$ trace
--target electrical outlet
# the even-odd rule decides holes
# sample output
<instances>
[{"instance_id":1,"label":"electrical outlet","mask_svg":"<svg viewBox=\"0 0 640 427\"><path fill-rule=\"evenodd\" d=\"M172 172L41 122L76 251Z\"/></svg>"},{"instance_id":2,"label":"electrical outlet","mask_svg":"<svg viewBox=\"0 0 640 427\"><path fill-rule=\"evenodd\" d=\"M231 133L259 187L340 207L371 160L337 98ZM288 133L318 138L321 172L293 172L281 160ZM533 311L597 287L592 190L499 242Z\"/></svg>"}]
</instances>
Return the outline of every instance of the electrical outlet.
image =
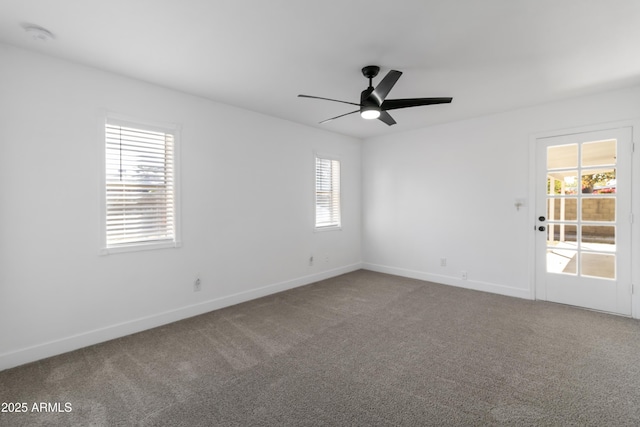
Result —
<instances>
[{"instance_id":1,"label":"electrical outlet","mask_svg":"<svg viewBox=\"0 0 640 427\"><path fill-rule=\"evenodd\" d=\"M202 287L202 285L200 277L196 277L193 284L194 290L194 292L198 292L201 291Z\"/></svg>"},{"instance_id":2,"label":"electrical outlet","mask_svg":"<svg viewBox=\"0 0 640 427\"><path fill-rule=\"evenodd\" d=\"M327 254L324 258L324 262L327 263L329 262L329 257Z\"/></svg>"},{"instance_id":3,"label":"electrical outlet","mask_svg":"<svg viewBox=\"0 0 640 427\"><path fill-rule=\"evenodd\" d=\"M440 265L441 267L445 267L447 264L447 259L445 258L440 258Z\"/></svg>"},{"instance_id":4,"label":"electrical outlet","mask_svg":"<svg viewBox=\"0 0 640 427\"><path fill-rule=\"evenodd\" d=\"M309 266L313 266L314 262L314 258L312 254L309 258Z\"/></svg>"},{"instance_id":5,"label":"electrical outlet","mask_svg":"<svg viewBox=\"0 0 640 427\"><path fill-rule=\"evenodd\" d=\"M467 280L467 271L462 271L461 276L461 277L463 280Z\"/></svg>"}]
</instances>

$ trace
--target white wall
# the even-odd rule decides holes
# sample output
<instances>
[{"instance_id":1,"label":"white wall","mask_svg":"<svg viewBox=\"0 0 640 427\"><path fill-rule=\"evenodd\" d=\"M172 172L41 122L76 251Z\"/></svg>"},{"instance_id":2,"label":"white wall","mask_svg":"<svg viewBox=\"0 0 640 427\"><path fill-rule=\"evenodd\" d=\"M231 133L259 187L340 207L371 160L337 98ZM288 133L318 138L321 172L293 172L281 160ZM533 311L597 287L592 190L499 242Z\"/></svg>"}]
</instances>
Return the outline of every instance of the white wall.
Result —
<instances>
[{"instance_id":1,"label":"white wall","mask_svg":"<svg viewBox=\"0 0 640 427\"><path fill-rule=\"evenodd\" d=\"M361 257L361 141L314 129L0 44L0 270L0 370L51 355L359 268ZM169 122L181 124L182 248L100 256L100 154L103 147L99 132L105 110L156 122ZM313 233L313 204L314 150L339 156L342 161L343 227L342 231ZM193 281L200 272L203 291L193 293ZM309 267L308 258L312 253L317 261Z\"/></svg>"},{"instance_id":2,"label":"white wall","mask_svg":"<svg viewBox=\"0 0 640 427\"><path fill-rule=\"evenodd\" d=\"M640 87L627 89L421 129L416 131L369 139L363 143L363 259L365 268L448 284L525 298L534 298L531 267L533 261L534 196L530 193L530 140L536 133L640 118ZM640 235L636 224L634 228L633 276L636 283L640 275ZM636 217L640 212L640 184L632 187ZM634 297L634 317L640 317L640 291ZM640 166L636 149L634 163L634 183L638 182L637 176ZM514 204L516 198L525 198L526 206L517 211ZM440 266L440 258L447 258L447 266ZM468 279L462 280L461 271L467 271Z\"/></svg>"}]
</instances>

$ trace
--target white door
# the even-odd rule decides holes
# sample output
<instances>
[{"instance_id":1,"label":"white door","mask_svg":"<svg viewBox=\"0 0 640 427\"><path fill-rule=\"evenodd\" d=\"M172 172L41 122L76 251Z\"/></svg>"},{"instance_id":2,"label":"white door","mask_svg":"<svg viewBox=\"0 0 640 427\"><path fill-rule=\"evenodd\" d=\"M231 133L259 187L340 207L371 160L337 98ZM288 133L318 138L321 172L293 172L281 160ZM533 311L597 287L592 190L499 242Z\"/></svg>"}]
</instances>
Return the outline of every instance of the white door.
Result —
<instances>
[{"instance_id":1,"label":"white door","mask_svg":"<svg viewBox=\"0 0 640 427\"><path fill-rule=\"evenodd\" d=\"M536 297L540 299L625 315L631 315L631 128L614 129L536 139L536 146L536 287Z\"/></svg>"}]
</instances>

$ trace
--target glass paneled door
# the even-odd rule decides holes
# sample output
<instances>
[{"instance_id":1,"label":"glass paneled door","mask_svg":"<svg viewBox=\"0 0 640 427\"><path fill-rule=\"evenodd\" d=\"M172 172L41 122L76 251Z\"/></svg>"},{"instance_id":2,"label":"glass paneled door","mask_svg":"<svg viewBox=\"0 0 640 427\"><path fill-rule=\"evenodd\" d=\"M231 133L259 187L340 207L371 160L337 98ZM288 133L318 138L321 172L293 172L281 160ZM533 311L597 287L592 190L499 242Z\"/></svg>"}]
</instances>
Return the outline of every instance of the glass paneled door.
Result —
<instances>
[{"instance_id":1,"label":"glass paneled door","mask_svg":"<svg viewBox=\"0 0 640 427\"><path fill-rule=\"evenodd\" d=\"M631 211L630 190L631 128L607 130L537 139L536 225L536 298L626 315L631 315L630 253L631 243Z\"/></svg>"}]
</instances>

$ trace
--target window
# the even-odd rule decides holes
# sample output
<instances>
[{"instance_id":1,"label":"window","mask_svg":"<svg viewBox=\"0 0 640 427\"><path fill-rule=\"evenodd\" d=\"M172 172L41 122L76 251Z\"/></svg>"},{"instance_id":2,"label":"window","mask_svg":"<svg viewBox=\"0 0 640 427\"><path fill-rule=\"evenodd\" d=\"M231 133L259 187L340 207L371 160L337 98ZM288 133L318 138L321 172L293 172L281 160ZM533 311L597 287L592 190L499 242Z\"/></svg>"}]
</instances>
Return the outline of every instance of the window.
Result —
<instances>
[{"instance_id":1,"label":"window","mask_svg":"<svg viewBox=\"0 0 640 427\"><path fill-rule=\"evenodd\" d=\"M340 228L341 224L340 185L340 161L333 159L316 157L315 199L315 225L316 229Z\"/></svg>"},{"instance_id":2,"label":"window","mask_svg":"<svg viewBox=\"0 0 640 427\"><path fill-rule=\"evenodd\" d=\"M167 129L156 126L147 126L108 118L105 128L105 166L104 253L121 250L141 249L178 246L175 159L176 150L177 128Z\"/></svg>"}]
</instances>

